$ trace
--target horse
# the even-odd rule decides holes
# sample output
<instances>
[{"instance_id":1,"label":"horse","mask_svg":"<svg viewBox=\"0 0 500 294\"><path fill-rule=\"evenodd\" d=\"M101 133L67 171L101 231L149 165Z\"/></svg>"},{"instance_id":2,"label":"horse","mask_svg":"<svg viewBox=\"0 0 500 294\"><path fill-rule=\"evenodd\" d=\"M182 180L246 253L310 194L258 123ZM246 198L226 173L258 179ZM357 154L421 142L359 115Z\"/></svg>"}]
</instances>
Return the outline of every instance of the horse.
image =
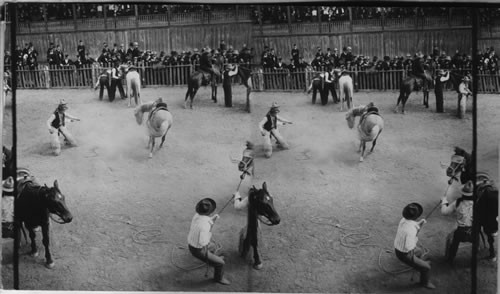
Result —
<instances>
[{"instance_id":1,"label":"horse","mask_svg":"<svg viewBox=\"0 0 500 294\"><path fill-rule=\"evenodd\" d=\"M193 103L194 97L201 86L204 85L208 85L204 83L205 75L208 75L208 79L211 85L212 92L212 99L216 104L217 100L217 75L209 74L199 70L192 72L188 79L188 89L186 93L185 100L185 108L187 108L187 101L190 97L190 108L193 109ZM221 72L223 67L223 56L220 55L215 58L215 62L213 63L212 68L214 72L221 76Z\"/></svg>"},{"instance_id":2,"label":"horse","mask_svg":"<svg viewBox=\"0 0 500 294\"><path fill-rule=\"evenodd\" d=\"M341 111L343 110L344 102L347 101L347 109L352 109L353 105L352 106L353 92L354 92L353 81L351 77L349 75L345 74L341 74L341 75L338 80L339 84L339 98L341 101Z\"/></svg>"},{"instance_id":3,"label":"horse","mask_svg":"<svg viewBox=\"0 0 500 294\"><path fill-rule=\"evenodd\" d=\"M251 73L251 69L237 64L235 64L235 70L237 71L236 75L239 76L243 84L246 88L246 109L248 113L251 113L251 104L250 97L252 85Z\"/></svg>"},{"instance_id":4,"label":"horse","mask_svg":"<svg viewBox=\"0 0 500 294\"><path fill-rule=\"evenodd\" d=\"M239 253L242 258L246 258L252 246L253 249L254 269L262 269L263 265L258 250L258 237L259 221L269 226L280 224L280 217L276 211L274 206L272 197L268 191L266 182L264 182L261 189L257 189L254 185L250 189L248 199L248 203L247 226L240 231L239 249Z\"/></svg>"},{"instance_id":5,"label":"horse","mask_svg":"<svg viewBox=\"0 0 500 294\"><path fill-rule=\"evenodd\" d=\"M38 256L38 250L36 240L35 228L40 226L42 233L42 241L45 248L45 255L46 261L45 266L50 269L55 266L49 247L50 242L49 225L49 219L53 213L61 219L59 220L52 219L61 224L71 223L73 216L66 206L65 197L60 190L57 179L54 181L53 188L46 185L40 186L33 177L26 177L18 182L18 195L14 202L16 209L15 221L17 222L19 231L24 225L28 230L31 241L31 250L30 254L33 258Z\"/></svg>"},{"instance_id":6,"label":"horse","mask_svg":"<svg viewBox=\"0 0 500 294\"><path fill-rule=\"evenodd\" d=\"M366 145L366 142L372 141L372 146L370 152L373 152L377 140L384 127L384 121L378 112L377 108L369 108L365 114L365 106L359 106L348 111L345 116L347 121L348 126L350 129L354 128L355 120L355 116L361 116L358 126L358 133L360 141L359 152L361 153L360 162L363 162Z\"/></svg>"},{"instance_id":7,"label":"horse","mask_svg":"<svg viewBox=\"0 0 500 294\"><path fill-rule=\"evenodd\" d=\"M158 149L161 149L163 145L168 131L171 127L173 122L173 118L170 112L168 111L166 103L163 102L161 98L149 103L145 103L136 108L134 112L137 124L141 125L143 121L143 116L145 112L150 112L147 121L147 127L149 134L148 148L150 148L149 158L152 158L153 154L153 150L155 145L155 138L161 137L162 139L161 143Z\"/></svg>"},{"instance_id":8,"label":"horse","mask_svg":"<svg viewBox=\"0 0 500 294\"><path fill-rule=\"evenodd\" d=\"M132 103L132 95L135 101L136 106L137 106L142 104L142 100L140 96L141 82L140 74L135 67L128 65L123 64L120 67L121 72L125 77L127 89L128 107L130 107Z\"/></svg>"},{"instance_id":9,"label":"horse","mask_svg":"<svg viewBox=\"0 0 500 294\"><path fill-rule=\"evenodd\" d=\"M397 112L400 102L402 106L402 113L405 114L405 105L412 91L417 91L423 82L420 78L410 75L403 79L401 83L400 92L394 112ZM429 98L429 87L422 87L423 97L423 104L427 109L429 106L428 100ZM430 71L426 70L425 72L426 76L431 77L426 81L428 81L428 85L432 85L433 81L432 79L432 75Z\"/></svg>"},{"instance_id":10,"label":"horse","mask_svg":"<svg viewBox=\"0 0 500 294\"><path fill-rule=\"evenodd\" d=\"M461 184L465 183L470 180L476 182L476 187L475 191L477 212L474 216L478 221L480 229L486 234L489 247L489 259L496 259L494 243L494 236L498 229L498 224L497 220L498 216L498 189L493 183L488 174L484 172L477 172L475 176L472 171L471 165L474 159L473 156L460 147L455 147L454 153L451 157L451 161L446 170L446 175L451 178L447 184L451 184L454 180L460 181ZM480 233L483 243L486 244L482 233Z\"/></svg>"}]
</instances>

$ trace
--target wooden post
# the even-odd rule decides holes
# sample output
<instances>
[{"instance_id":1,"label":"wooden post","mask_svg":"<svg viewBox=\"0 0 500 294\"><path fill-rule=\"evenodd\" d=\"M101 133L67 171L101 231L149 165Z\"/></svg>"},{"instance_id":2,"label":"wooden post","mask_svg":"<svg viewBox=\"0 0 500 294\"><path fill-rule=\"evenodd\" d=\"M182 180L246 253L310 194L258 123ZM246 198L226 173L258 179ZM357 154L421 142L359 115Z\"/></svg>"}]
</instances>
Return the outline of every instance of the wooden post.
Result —
<instances>
[{"instance_id":1,"label":"wooden post","mask_svg":"<svg viewBox=\"0 0 500 294\"><path fill-rule=\"evenodd\" d=\"M235 21L238 22L239 22L239 5L235 5Z\"/></svg>"},{"instance_id":2,"label":"wooden post","mask_svg":"<svg viewBox=\"0 0 500 294\"><path fill-rule=\"evenodd\" d=\"M44 4L42 5L43 9L43 15L45 28L45 32L48 33L48 21L47 8L47 4Z\"/></svg>"},{"instance_id":3,"label":"wooden post","mask_svg":"<svg viewBox=\"0 0 500 294\"><path fill-rule=\"evenodd\" d=\"M319 31L320 35L322 33L322 29L321 14L319 10L319 8L317 5L315 8L317 13L317 18L319 27Z\"/></svg>"},{"instance_id":4,"label":"wooden post","mask_svg":"<svg viewBox=\"0 0 500 294\"><path fill-rule=\"evenodd\" d=\"M102 5L103 8L102 8L104 16L104 29L106 30L108 29L107 20L107 5L105 4Z\"/></svg>"},{"instance_id":5,"label":"wooden post","mask_svg":"<svg viewBox=\"0 0 500 294\"><path fill-rule=\"evenodd\" d=\"M290 6L287 5L286 8L287 6L287 14L288 28L289 34L292 34L291 23L291 19Z\"/></svg>"},{"instance_id":6,"label":"wooden post","mask_svg":"<svg viewBox=\"0 0 500 294\"><path fill-rule=\"evenodd\" d=\"M169 29L170 27L171 17L172 5L168 5L167 12L167 18Z\"/></svg>"},{"instance_id":7,"label":"wooden post","mask_svg":"<svg viewBox=\"0 0 500 294\"><path fill-rule=\"evenodd\" d=\"M263 29L262 12L262 6L260 5L258 5L258 18L260 30L260 34L263 35Z\"/></svg>"},{"instance_id":8,"label":"wooden post","mask_svg":"<svg viewBox=\"0 0 500 294\"><path fill-rule=\"evenodd\" d=\"M74 30L77 31L78 31L77 17L76 12L76 4L72 4L73 18L74 26Z\"/></svg>"},{"instance_id":9,"label":"wooden post","mask_svg":"<svg viewBox=\"0 0 500 294\"><path fill-rule=\"evenodd\" d=\"M353 22L352 24L353 18L352 11L352 7L348 7L349 19L349 24L350 32L353 32Z\"/></svg>"},{"instance_id":10,"label":"wooden post","mask_svg":"<svg viewBox=\"0 0 500 294\"><path fill-rule=\"evenodd\" d=\"M139 22L138 18L139 16L138 9L138 5L134 5L134 9L135 21L135 26L137 30L139 27Z\"/></svg>"}]
</instances>

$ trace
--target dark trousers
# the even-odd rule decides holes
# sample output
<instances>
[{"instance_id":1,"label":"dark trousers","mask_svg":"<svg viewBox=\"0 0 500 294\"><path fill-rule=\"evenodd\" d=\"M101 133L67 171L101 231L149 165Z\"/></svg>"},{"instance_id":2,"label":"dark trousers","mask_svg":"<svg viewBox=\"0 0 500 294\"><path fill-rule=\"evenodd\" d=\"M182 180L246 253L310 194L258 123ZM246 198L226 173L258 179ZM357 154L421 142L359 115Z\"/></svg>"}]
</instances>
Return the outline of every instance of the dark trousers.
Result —
<instances>
[{"instance_id":1,"label":"dark trousers","mask_svg":"<svg viewBox=\"0 0 500 294\"><path fill-rule=\"evenodd\" d=\"M232 88L230 83L228 84L227 85L224 81L223 88L224 92L225 106L228 107L232 107Z\"/></svg>"},{"instance_id":2,"label":"dark trousers","mask_svg":"<svg viewBox=\"0 0 500 294\"><path fill-rule=\"evenodd\" d=\"M424 285L428 283L429 279L430 271L431 267L429 263L425 261L420 258L421 254L421 251L417 249L412 250L406 253L400 251L395 248L396 257L404 263L414 268L420 272L420 283Z\"/></svg>"},{"instance_id":3,"label":"dark trousers","mask_svg":"<svg viewBox=\"0 0 500 294\"><path fill-rule=\"evenodd\" d=\"M332 96L332 98L334 103L338 103L339 102L336 91L335 84L336 83L335 81L330 83L325 83L325 95L329 95L330 92Z\"/></svg>"},{"instance_id":4,"label":"dark trousers","mask_svg":"<svg viewBox=\"0 0 500 294\"><path fill-rule=\"evenodd\" d=\"M443 93L442 86L436 84L435 88L436 104L436 112L440 113L444 112L444 108L443 103L444 103L443 98Z\"/></svg>"},{"instance_id":5,"label":"dark trousers","mask_svg":"<svg viewBox=\"0 0 500 294\"><path fill-rule=\"evenodd\" d=\"M215 281L219 281L223 278L224 272L224 265L225 263L223 259L209 251L206 247L200 248L196 248L190 245L189 244L189 249L192 255L198 259L204 262L207 262L210 266L214 267L214 279Z\"/></svg>"},{"instance_id":6,"label":"dark trousers","mask_svg":"<svg viewBox=\"0 0 500 294\"><path fill-rule=\"evenodd\" d=\"M472 237L472 227L467 227L459 226L454 232L451 241L447 239L446 246L447 258L449 262L452 262L456 255L458 250L458 248L461 242L472 242L473 238Z\"/></svg>"},{"instance_id":7,"label":"dark trousers","mask_svg":"<svg viewBox=\"0 0 500 294\"><path fill-rule=\"evenodd\" d=\"M106 89L108 93L108 99L109 97L110 88L109 85L109 81L107 77L100 77L99 82L100 89L99 94L99 100L102 100L103 98L104 90L106 87Z\"/></svg>"},{"instance_id":8,"label":"dark trousers","mask_svg":"<svg viewBox=\"0 0 500 294\"><path fill-rule=\"evenodd\" d=\"M126 97L122 84L122 80L120 79L112 79L111 82L110 90L108 93L108 94L110 101L113 101L115 98L116 87L119 91L122 99L123 99Z\"/></svg>"}]
</instances>

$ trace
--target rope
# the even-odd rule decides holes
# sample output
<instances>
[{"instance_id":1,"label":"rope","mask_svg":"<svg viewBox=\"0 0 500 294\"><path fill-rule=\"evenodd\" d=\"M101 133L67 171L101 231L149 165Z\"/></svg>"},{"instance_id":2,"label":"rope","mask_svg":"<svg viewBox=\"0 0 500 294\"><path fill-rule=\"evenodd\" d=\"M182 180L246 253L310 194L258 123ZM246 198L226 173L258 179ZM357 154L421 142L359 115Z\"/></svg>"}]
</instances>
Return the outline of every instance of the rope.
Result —
<instances>
[{"instance_id":1,"label":"rope","mask_svg":"<svg viewBox=\"0 0 500 294\"><path fill-rule=\"evenodd\" d=\"M154 239L157 237L161 235L161 230L157 229L152 229L148 230L141 230L133 234L132 239L135 243L143 245L149 245L155 243L169 243L169 241L165 239ZM149 235L148 237L148 233L152 233Z\"/></svg>"},{"instance_id":2,"label":"rope","mask_svg":"<svg viewBox=\"0 0 500 294\"><path fill-rule=\"evenodd\" d=\"M180 265L176 262L175 263L174 255L174 251L176 248L179 249L186 249L186 247L178 245L173 247L172 248L170 258L171 259L171 263L177 268L186 272L201 268L208 264L207 262L200 262L193 266L192 267L188 267ZM214 240L213 239L210 243L209 248L211 244L211 246L215 247L214 254L215 254L221 250L222 250L222 245L221 245Z\"/></svg>"}]
</instances>

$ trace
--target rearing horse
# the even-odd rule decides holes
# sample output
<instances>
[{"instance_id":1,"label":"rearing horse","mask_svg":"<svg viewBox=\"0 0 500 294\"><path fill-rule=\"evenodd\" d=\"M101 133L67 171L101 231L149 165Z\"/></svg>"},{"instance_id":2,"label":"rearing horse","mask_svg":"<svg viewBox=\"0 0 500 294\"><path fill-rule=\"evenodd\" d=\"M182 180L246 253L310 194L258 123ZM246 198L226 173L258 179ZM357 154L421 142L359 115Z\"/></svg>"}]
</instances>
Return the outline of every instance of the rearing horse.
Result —
<instances>
[{"instance_id":1,"label":"rearing horse","mask_svg":"<svg viewBox=\"0 0 500 294\"><path fill-rule=\"evenodd\" d=\"M209 73L206 73L199 70L194 72L190 76L188 80L188 89L186 93L185 100L185 108L187 108L187 103L188 97L190 100L190 108L193 109L193 103L194 97L199 89L203 84L204 76ZM217 75L209 74L210 78L210 82L212 91L212 99L216 104L217 100L217 84L218 86ZM214 72L218 73L219 76L221 76L221 71L223 64L223 55L219 55L215 57L215 60L212 65L212 68Z\"/></svg>"},{"instance_id":2,"label":"rearing horse","mask_svg":"<svg viewBox=\"0 0 500 294\"><path fill-rule=\"evenodd\" d=\"M237 74L240 78L243 84L246 88L246 109L250 114L251 110L251 102L250 97L252 85L251 73L251 69L237 64L234 64L236 72L237 71L236 76Z\"/></svg>"},{"instance_id":3,"label":"rearing horse","mask_svg":"<svg viewBox=\"0 0 500 294\"><path fill-rule=\"evenodd\" d=\"M405 111L405 105L412 91L416 91L422 82L420 78L410 75L403 79L401 83L400 92L394 112L397 112L399 104L401 103L402 110L401 111L404 115ZM429 95L429 91L428 87L422 87L423 97L423 104L428 108L429 106L428 101ZM431 73L429 70L425 70L425 75L432 78L427 79L427 84L431 86L433 82Z\"/></svg>"},{"instance_id":4,"label":"rearing horse","mask_svg":"<svg viewBox=\"0 0 500 294\"><path fill-rule=\"evenodd\" d=\"M149 158L152 158L155 144L155 138L160 137L162 138L161 143L158 149L161 149L163 145L168 131L171 127L173 122L173 118L170 112L168 111L167 104L163 102L161 98L158 98L155 102L145 103L135 109L134 113L137 124L141 125L143 121L143 116L145 112L150 112L147 121L147 126L149 134L148 148L150 148Z\"/></svg>"},{"instance_id":5,"label":"rearing horse","mask_svg":"<svg viewBox=\"0 0 500 294\"><path fill-rule=\"evenodd\" d=\"M361 163L364 159L364 155L366 146L366 142L372 141L372 146L370 152L373 152L377 140L384 127L384 121L378 112L378 109L374 107L369 108L365 113L366 106L360 106L349 110L346 114L346 118L348 126L350 129L354 128L355 120L355 116L361 116L360 121L358 125L358 133L360 141L359 152L361 152L360 161Z\"/></svg>"},{"instance_id":6,"label":"rearing horse","mask_svg":"<svg viewBox=\"0 0 500 294\"><path fill-rule=\"evenodd\" d=\"M251 246L253 249L253 255L254 263L253 267L256 269L262 269L262 264L258 250L258 235L259 221L270 226L280 224L280 218L273 205L273 199L269 192L268 193L266 182L263 182L262 189L258 189L254 186L250 189L248 199L248 210L246 231L244 227L240 233L239 250L240 256L244 258L248 255Z\"/></svg>"}]
</instances>

